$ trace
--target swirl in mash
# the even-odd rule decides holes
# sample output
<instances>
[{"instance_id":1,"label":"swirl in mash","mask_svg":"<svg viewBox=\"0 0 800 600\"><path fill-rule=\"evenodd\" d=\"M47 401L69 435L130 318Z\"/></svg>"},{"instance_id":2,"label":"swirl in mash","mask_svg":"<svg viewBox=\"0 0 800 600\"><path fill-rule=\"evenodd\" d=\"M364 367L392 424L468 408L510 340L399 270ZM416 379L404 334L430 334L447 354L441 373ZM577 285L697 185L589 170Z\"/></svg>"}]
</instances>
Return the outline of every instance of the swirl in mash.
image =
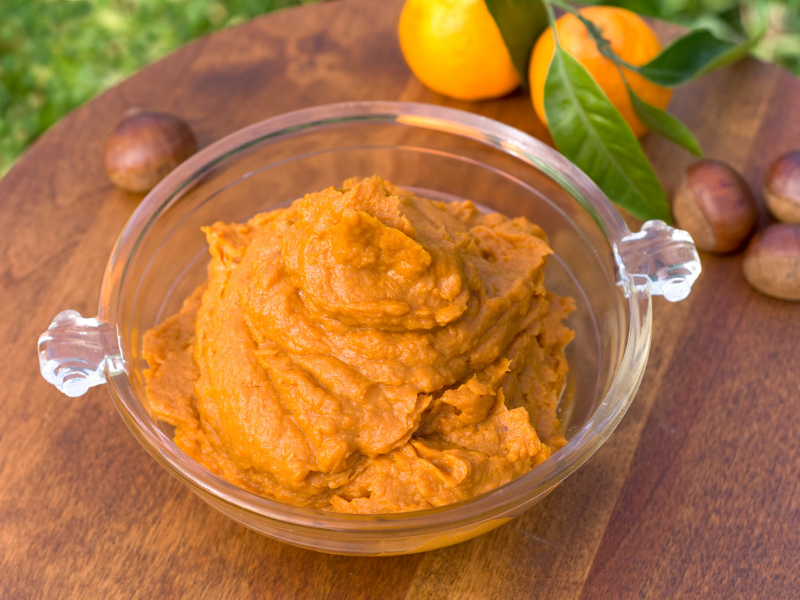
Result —
<instances>
[{"instance_id":1,"label":"swirl in mash","mask_svg":"<svg viewBox=\"0 0 800 600\"><path fill-rule=\"evenodd\" d=\"M249 490L286 503L351 513L382 513L430 508L466 499L503 484L533 468L564 443L555 407L568 369L563 350L573 333L561 323L573 306L572 300L547 293L543 281L548 246L542 229L525 219L480 213L470 202L442 203L419 197L377 177L346 180L342 189L330 188L304 197L287 208L258 215L245 224L217 223L205 229L211 254L208 282L185 301L182 311L146 333L144 340L147 394L155 416L175 426L175 441L185 452L212 471Z\"/></svg>"}]
</instances>

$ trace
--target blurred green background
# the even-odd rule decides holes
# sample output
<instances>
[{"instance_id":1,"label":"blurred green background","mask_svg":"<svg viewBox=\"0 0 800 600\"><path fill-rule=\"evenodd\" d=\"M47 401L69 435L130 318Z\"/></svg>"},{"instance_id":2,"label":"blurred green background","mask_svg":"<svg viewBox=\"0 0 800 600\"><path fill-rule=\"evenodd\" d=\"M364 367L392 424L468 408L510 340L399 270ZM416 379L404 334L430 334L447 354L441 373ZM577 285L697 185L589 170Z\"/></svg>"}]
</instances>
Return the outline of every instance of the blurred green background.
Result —
<instances>
[{"instance_id":1,"label":"blurred green background","mask_svg":"<svg viewBox=\"0 0 800 600\"><path fill-rule=\"evenodd\" d=\"M301 0L0 0L0 176L5 173L21 152L40 134L74 108L158 58L204 34L242 22L269 11L303 3Z\"/></svg>"},{"instance_id":2,"label":"blurred green background","mask_svg":"<svg viewBox=\"0 0 800 600\"><path fill-rule=\"evenodd\" d=\"M303 3L307 0L0 0L0 176L7 171L22 151L39 135L69 111L154 60L202 35L241 22L272 10ZM605 0L599 3L625 6L641 13L690 26L706 26L723 36L736 39L759 38L752 53L759 58L777 63L800 75L800 0Z\"/></svg>"}]
</instances>

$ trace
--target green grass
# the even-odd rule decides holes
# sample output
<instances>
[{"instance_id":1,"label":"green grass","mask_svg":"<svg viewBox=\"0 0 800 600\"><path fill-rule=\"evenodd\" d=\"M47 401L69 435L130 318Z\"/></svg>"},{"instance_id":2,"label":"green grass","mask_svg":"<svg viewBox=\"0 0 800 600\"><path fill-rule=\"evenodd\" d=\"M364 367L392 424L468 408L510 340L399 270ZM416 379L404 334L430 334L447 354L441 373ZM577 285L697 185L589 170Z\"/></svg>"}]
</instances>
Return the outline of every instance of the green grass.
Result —
<instances>
[{"instance_id":1,"label":"green grass","mask_svg":"<svg viewBox=\"0 0 800 600\"><path fill-rule=\"evenodd\" d=\"M24 149L39 135L74 108L158 58L204 34L245 21L266 12L300 3L304 0L91 0L0 0L0 176L5 172Z\"/></svg>"}]
</instances>

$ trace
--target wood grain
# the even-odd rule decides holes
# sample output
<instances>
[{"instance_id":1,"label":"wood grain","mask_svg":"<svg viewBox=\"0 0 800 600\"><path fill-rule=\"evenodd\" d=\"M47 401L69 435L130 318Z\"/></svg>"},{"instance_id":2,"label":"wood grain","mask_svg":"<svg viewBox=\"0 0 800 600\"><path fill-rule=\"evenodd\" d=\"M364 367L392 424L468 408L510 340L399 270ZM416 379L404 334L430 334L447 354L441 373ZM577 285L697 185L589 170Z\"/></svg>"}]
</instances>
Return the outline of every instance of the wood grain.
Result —
<instances>
[{"instance_id":1,"label":"wood grain","mask_svg":"<svg viewBox=\"0 0 800 600\"><path fill-rule=\"evenodd\" d=\"M428 91L408 72L394 35L401 1L346 0L276 13L190 44L70 114L36 143L0 183L0 381L0 592L1 598L557 598L797 598L800 579L800 305L771 300L752 292L741 275L741 256L703 256L704 272L689 300L675 305L656 299L652 355L640 392L618 430L594 457L540 504L499 530L458 546L415 556L367 559L324 555L294 548L254 534L212 510L158 466L128 432L102 387L76 400L61 395L39 376L33 342L57 312L68 307L94 315L102 272L115 238L140 198L113 189L102 172L102 141L129 106L173 112L188 120L203 146L245 125L290 110L329 102L370 99L421 101L467 109L500 120L547 140L523 91L493 102L458 103ZM800 81L773 67L748 61L711 75L677 92L670 109L691 126L709 156L731 162L757 191L772 159L800 144ZM691 155L651 135L644 145L668 191L673 191ZM762 226L769 220L760 197Z\"/></svg>"}]
</instances>

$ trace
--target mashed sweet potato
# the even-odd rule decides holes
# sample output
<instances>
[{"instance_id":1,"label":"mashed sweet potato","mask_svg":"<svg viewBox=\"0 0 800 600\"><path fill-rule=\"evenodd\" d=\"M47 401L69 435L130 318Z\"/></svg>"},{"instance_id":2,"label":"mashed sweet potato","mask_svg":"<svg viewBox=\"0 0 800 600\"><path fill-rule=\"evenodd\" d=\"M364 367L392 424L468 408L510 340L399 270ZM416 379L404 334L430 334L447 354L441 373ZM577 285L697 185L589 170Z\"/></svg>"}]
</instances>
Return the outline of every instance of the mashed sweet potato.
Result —
<instances>
[{"instance_id":1,"label":"mashed sweet potato","mask_svg":"<svg viewBox=\"0 0 800 600\"><path fill-rule=\"evenodd\" d=\"M441 203L422 198L376 177L346 180L342 189L329 188L296 201L288 208L257 215L245 224L217 223L205 229L211 256L208 281L185 301L182 311L144 334L147 394L155 416L175 426L175 444L207 468L247 490L287 503L347 513L379 513L418 510L468 499L526 473L565 443L555 408L568 368L563 351L573 334L562 322L574 301L546 292L543 280L548 247L543 230L525 219L482 213L471 203Z\"/></svg>"}]
</instances>

